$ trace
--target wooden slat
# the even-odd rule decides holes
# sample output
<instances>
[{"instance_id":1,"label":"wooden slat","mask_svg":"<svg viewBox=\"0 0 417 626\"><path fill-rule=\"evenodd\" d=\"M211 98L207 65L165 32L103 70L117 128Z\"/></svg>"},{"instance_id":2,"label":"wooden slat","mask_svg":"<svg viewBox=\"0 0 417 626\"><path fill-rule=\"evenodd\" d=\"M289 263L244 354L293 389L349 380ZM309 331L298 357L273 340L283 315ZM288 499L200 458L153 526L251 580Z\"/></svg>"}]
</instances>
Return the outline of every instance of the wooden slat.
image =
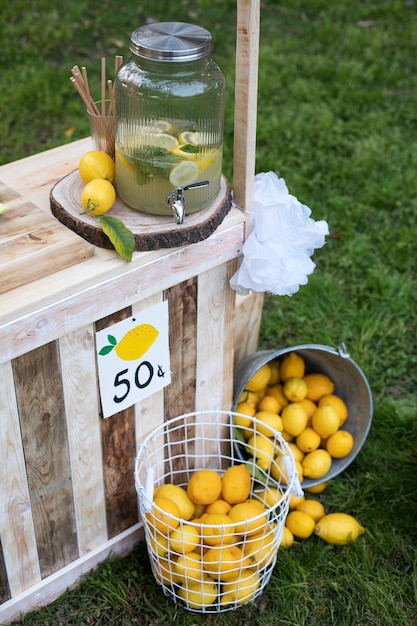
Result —
<instances>
[{"instance_id":1,"label":"wooden slat","mask_svg":"<svg viewBox=\"0 0 417 626\"><path fill-rule=\"evenodd\" d=\"M59 569L78 557L75 519L73 502L66 421L57 344L52 342L14 360L13 365L17 402L19 411L29 488L41 573L44 577Z\"/></svg>"},{"instance_id":2,"label":"wooden slat","mask_svg":"<svg viewBox=\"0 0 417 626\"><path fill-rule=\"evenodd\" d=\"M138 451L140 446L148 435L156 428L164 422L164 390L162 389L141 401L135 405L135 422L136 444L136 451ZM139 313L162 302L163 298L163 294L159 293L132 306L132 311L133 315ZM163 460L163 450L161 453L161 463ZM155 474L155 480L158 480L158 474Z\"/></svg>"},{"instance_id":3,"label":"wooden slat","mask_svg":"<svg viewBox=\"0 0 417 626\"><path fill-rule=\"evenodd\" d=\"M1 347L0 362L4 362L46 343L122 308L135 301L149 297L184 281L214 266L235 258L241 248L243 237L243 226L241 214L236 209L230 228L221 227L208 239L192 246L171 250L165 254L155 253L137 253L139 257L131 264L124 262L123 266L114 267L114 259L102 261L103 271L98 275L97 265L75 268L59 278L41 279L38 284L29 285L23 294L20 289L7 294L8 301L0 293L0 343ZM14 303L14 314L9 308ZM95 256L100 256L101 251L97 250ZM5 310L9 313L2 317Z\"/></svg>"},{"instance_id":4,"label":"wooden slat","mask_svg":"<svg viewBox=\"0 0 417 626\"><path fill-rule=\"evenodd\" d=\"M168 299L170 327L171 384L165 388L165 420L167 420L195 410L196 367L197 350L196 341L197 309L197 278L194 277L169 289L165 294L165 298ZM170 449L166 451L170 458L177 458L174 469L179 471L187 468L188 460L183 448L182 444L173 444ZM192 437L193 433L180 430L176 433L180 439ZM186 482L186 475L178 474L175 479L179 482Z\"/></svg>"},{"instance_id":5,"label":"wooden slat","mask_svg":"<svg viewBox=\"0 0 417 626\"><path fill-rule=\"evenodd\" d=\"M5 564L3 550L1 543L0 545L0 603L3 603L10 599L11 595L10 596L10 591Z\"/></svg>"},{"instance_id":6,"label":"wooden slat","mask_svg":"<svg viewBox=\"0 0 417 626\"><path fill-rule=\"evenodd\" d=\"M36 584L41 578L29 494L23 449L12 369L12 364L8 362L0 366L0 523L0 532L2 548L0 571L1 593L6 594L4 598L10 593L14 596L32 585ZM8 578L3 580L6 565Z\"/></svg>"},{"instance_id":7,"label":"wooden slat","mask_svg":"<svg viewBox=\"0 0 417 626\"><path fill-rule=\"evenodd\" d=\"M106 510L108 535L110 539L138 522L138 512L136 492L134 482L134 465L136 453L135 418L135 408L132 406L106 419L102 418L100 423L102 440L104 481L106 498ZM129 307L97 321L94 330L99 331L111 325L129 317L132 313Z\"/></svg>"},{"instance_id":8,"label":"wooden slat","mask_svg":"<svg viewBox=\"0 0 417 626\"><path fill-rule=\"evenodd\" d=\"M59 342L63 385L68 431L75 510L77 525L77 537L80 555L87 553L107 540L107 531L103 474L102 470L100 420L95 352L94 327L91 325L64 336Z\"/></svg>"}]
</instances>

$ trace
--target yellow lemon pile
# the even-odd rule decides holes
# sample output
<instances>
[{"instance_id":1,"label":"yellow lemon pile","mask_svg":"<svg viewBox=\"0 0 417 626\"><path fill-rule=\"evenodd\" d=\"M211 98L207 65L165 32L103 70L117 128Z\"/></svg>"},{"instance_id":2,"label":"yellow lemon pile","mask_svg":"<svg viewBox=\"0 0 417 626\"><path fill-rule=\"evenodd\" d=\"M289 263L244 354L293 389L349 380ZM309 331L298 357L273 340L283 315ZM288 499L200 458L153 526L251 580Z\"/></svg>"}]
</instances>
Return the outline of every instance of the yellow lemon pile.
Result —
<instances>
[{"instance_id":1,"label":"yellow lemon pile","mask_svg":"<svg viewBox=\"0 0 417 626\"><path fill-rule=\"evenodd\" d=\"M283 548L289 548L293 543L295 538L300 539L306 539L314 534L330 544L335 545L343 545L354 541L365 532L365 528L352 516L348 514L340 512L326 514L323 504L319 500L302 496L298 498L292 496L289 506L290 510L287 516L283 533L280 545ZM326 488L327 484L323 483L321 487L322 491Z\"/></svg>"},{"instance_id":2,"label":"yellow lemon pile","mask_svg":"<svg viewBox=\"0 0 417 626\"><path fill-rule=\"evenodd\" d=\"M81 195L81 202L85 213L96 216L105 215L112 207L116 199L116 192L113 184L115 177L115 164L111 157L105 152L98 150L90 150L83 155L79 161L78 170L84 185Z\"/></svg>"},{"instance_id":3,"label":"yellow lemon pile","mask_svg":"<svg viewBox=\"0 0 417 626\"><path fill-rule=\"evenodd\" d=\"M294 455L296 467L301 482L304 478L317 479L324 477L330 469L333 459L339 459L348 455L353 448L354 439L351 433L343 427L348 417L348 409L344 400L336 393L335 384L328 375L321 372L307 372L305 361L295 350L260 366L247 382L237 404L235 423L246 441L246 449L255 458L258 465L262 470L269 472L272 477L285 484L286 477L280 452L274 444L274 433L279 432L288 443Z\"/></svg>"},{"instance_id":4,"label":"yellow lemon pile","mask_svg":"<svg viewBox=\"0 0 417 626\"><path fill-rule=\"evenodd\" d=\"M146 514L149 547L151 554L154 575L160 583L172 587L188 608L200 610L217 602L220 607L243 604L253 599L261 586L263 569L273 564L277 553L279 540L276 525L269 520L267 499L251 496L252 479L244 464L230 466L223 474L210 468L193 471L185 487L166 483L155 489L152 510Z\"/></svg>"}]
</instances>

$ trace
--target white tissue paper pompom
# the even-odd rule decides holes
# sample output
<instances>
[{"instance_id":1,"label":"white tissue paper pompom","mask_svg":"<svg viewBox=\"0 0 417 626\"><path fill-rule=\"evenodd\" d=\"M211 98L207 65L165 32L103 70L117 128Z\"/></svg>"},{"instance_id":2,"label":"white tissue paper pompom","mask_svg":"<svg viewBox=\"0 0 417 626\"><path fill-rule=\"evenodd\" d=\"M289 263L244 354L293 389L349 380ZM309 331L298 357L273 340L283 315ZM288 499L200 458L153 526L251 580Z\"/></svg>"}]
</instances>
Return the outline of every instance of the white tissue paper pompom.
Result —
<instances>
[{"instance_id":1,"label":"white tissue paper pompom","mask_svg":"<svg viewBox=\"0 0 417 626\"><path fill-rule=\"evenodd\" d=\"M306 284L315 267L311 257L315 249L322 247L325 243L325 236L330 233L326 221L314 221L310 216L312 211L289 193L285 181L272 172L256 174L254 181L253 229L244 244L242 252L243 256L239 269L230 280L231 287L243 296L251 292L269 292L275 295L292 295L298 291L300 286Z\"/></svg>"}]
</instances>

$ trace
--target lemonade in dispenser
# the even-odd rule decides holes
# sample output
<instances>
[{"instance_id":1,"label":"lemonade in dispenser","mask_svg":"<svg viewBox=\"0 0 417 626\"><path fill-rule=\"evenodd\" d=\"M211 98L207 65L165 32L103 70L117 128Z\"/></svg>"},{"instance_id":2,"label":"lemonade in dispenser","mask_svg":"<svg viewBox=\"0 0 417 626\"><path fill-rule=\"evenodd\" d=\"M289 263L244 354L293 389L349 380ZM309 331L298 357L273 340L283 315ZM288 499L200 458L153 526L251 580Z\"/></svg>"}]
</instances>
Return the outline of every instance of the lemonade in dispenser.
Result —
<instances>
[{"instance_id":1,"label":"lemonade in dispenser","mask_svg":"<svg viewBox=\"0 0 417 626\"><path fill-rule=\"evenodd\" d=\"M123 201L132 208L145 213L173 216L177 223L183 223L185 212L192 213L208 207L219 193L221 181L225 84L224 74L211 57L213 46L211 34L205 28L180 22L161 22L143 26L132 33L130 43L131 59L120 68L115 81L116 123L115 155L117 192Z\"/></svg>"}]
</instances>

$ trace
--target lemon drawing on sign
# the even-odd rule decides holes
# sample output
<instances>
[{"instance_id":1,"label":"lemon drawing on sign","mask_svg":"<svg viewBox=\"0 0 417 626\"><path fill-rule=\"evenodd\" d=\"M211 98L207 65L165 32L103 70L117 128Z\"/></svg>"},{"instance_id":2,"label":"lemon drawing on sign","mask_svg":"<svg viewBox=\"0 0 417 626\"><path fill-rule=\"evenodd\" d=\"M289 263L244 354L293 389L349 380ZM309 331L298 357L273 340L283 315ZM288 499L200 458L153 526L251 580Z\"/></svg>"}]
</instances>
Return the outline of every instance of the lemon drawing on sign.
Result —
<instances>
[{"instance_id":1,"label":"lemon drawing on sign","mask_svg":"<svg viewBox=\"0 0 417 626\"><path fill-rule=\"evenodd\" d=\"M144 323L134 327L125 334L119 342L113 335L107 335L107 339L109 344L105 346L99 351L99 355L106 355L114 349L121 360L137 360L147 352L158 336L159 332L153 325Z\"/></svg>"}]
</instances>

